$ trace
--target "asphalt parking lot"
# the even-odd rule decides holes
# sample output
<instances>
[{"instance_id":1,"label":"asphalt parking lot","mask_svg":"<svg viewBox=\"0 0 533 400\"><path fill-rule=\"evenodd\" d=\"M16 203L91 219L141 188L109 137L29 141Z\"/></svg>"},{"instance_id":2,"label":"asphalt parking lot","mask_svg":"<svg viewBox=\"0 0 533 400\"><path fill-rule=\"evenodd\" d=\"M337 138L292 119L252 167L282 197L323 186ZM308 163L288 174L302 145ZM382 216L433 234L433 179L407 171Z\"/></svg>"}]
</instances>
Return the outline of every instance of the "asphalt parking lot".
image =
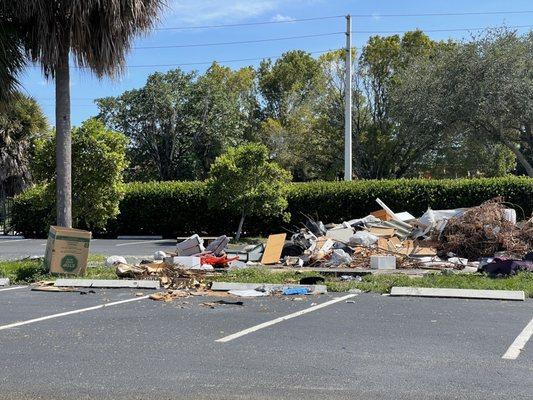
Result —
<instances>
[{"instance_id":1,"label":"asphalt parking lot","mask_svg":"<svg viewBox=\"0 0 533 400\"><path fill-rule=\"evenodd\" d=\"M200 304L218 299L199 297L179 299L171 303L156 302L126 290L98 290L90 294L33 292L25 288L0 291L0 362L3 368L0 378L0 399L319 399L531 399L533 395L533 343L529 342L516 359L502 359L503 354L533 317L533 301L512 302L448 299L398 298L369 294L342 299L346 294L310 296L299 302L287 297L244 299L244 305L219 305L212 309ZM286 315L296 316L284 321ZM316 304L326 305L316 310Z\"/></svg>"},{"instance_id":2,"label":"asphalt parking lot","mask_svg":"<svg viewBox=\"0 0 533 400\"><path fill-rule=\"evenodd\" d=\"M92 239L90 245L90 254L116 255L140 257L147 257L152 256L155 251L160 250L168 252L175 251L176 240L168 239L137 240L137 239L126 240L106 239ZM46 244L46 240L42 239L20 239L0 238L0 260L12 260L35 256L44 256Z\"/></svg>"}]
</instances>

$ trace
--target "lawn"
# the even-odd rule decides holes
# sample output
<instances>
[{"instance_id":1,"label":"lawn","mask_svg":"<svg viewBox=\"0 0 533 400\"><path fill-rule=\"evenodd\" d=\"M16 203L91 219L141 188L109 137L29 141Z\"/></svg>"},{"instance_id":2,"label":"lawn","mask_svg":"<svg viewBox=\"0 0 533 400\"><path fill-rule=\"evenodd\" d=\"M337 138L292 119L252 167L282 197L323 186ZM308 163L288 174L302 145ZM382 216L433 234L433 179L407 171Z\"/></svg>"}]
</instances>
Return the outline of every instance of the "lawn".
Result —
<instances>
[{"instance_id":1,"label":"lawn","mask_svg":"<svg viewBox=\"0 0 533 400\"><path fill-rule=\"evenodd\" d=\"M32 283L41 280L53 280L64 276L58 275L50 275L44 267L42 259L29 259L17 261L0 261L0 277L10 279L11 283L16 284ZM113 268L107 268L102 265L106 257L102 255L89 255L88 268L85 278L102 279L116 279L117 277Z\"/></svg>"},{"instance_id":2,"label":"lawn","mask_svg":"<svg viewBox=\"0 0 533 400\"><path fill-rule=\"evenodd\" d=\"M362 282L352 281L345 281L325 275L327 290L334 292L346 292L350 289L356 288L366 292L389 293L392 286L409 286L439 288L485 289L502 290L523 290L528 297L533 297L533 272L523 272L511 277L501 278L492 278L482 274L463 274L443 275L437 272L420 277L411 277L399 274L389 275L364 275ZM249 268L228 272L208 279L212 281L218 281L252 283L298 283L302 277L322 276L315 272L302 272L295 270L271 270L263 268ZM10 261L0 261L0 277L8 277L13 284L29 283L41 280L52 280L62 276L48 274L43 267L42 260L34 260ZM84 278L101 279L117 279L114 268L108 268L102 265L106 256L92 255L89 258L89 267Z\"/></svg>"}]
</instances>

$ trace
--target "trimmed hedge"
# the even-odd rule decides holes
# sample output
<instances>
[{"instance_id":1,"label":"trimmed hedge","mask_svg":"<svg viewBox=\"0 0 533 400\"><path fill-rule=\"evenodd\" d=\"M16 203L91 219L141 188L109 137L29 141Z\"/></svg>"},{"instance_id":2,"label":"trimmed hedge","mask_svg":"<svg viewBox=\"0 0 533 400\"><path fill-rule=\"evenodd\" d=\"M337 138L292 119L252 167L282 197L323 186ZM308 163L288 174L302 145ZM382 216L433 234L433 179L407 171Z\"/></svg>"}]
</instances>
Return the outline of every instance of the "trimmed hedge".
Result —
<instances>
[{"instance_id":1,"label":"trimmed hedge","mask_svg":"<svg viewBox=\"0 0 533 400\"><path fill-rule=\"evenodd\" d=\"M529 218L533 211L533 179L525 177L506 177L502 178L443 180L404 179L396 180L376 180L345 182L323 182L293 183L287 186L291 223L283 223L281 218L248 218L245 223L245 232L249 235L265 235L272 232L295 229L304 218L302 213L317 217L326 223L362 217L379 208L375 201L377 196L395 211L408 211L418 217L430 207L434 209L443 209L473 206L497 196L503 196L517 212L518 219ZM162 235L166 237L184 236L194 233L216 235L223 233L233 235L238 223L238 214L208 209L204 182L152 182L148 183L131 183L127 185L126 194L120 205L121 214L116 219L109 222L105 234L110 236L123 235ZM13 228L27 236L44 236L53 210L43 202L40 188L34 188L15 198L13 214Z\"/></svg>"}]
</instances>

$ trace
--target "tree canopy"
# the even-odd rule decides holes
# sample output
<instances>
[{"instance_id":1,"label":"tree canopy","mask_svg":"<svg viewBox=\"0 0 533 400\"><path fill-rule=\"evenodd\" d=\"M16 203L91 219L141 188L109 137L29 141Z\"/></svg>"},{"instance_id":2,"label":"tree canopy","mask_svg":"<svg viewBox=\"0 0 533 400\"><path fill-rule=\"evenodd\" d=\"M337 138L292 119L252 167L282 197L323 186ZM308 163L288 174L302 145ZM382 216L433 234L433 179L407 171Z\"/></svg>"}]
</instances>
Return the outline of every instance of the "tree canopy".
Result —
<instances>
[{"instance_id":1,"label":"tree canopy","mask_svg":"<svg viewBox=\"0 0 533 400\"><path fill-rule=\"evenodd\" d=\"M211 207L231 210L241 215L239 226L236 235L236 241L240 238L244 221L246 216L273 216L282 214L288 204L285 184L289 182L291 178L290 174L275 163L269 160L268 150L264 145L256 144L246 144L234 148L230 148L227 152L217 158L212 166L207 184L209 196L209 202Z\"/></svg>"}]
</instances>

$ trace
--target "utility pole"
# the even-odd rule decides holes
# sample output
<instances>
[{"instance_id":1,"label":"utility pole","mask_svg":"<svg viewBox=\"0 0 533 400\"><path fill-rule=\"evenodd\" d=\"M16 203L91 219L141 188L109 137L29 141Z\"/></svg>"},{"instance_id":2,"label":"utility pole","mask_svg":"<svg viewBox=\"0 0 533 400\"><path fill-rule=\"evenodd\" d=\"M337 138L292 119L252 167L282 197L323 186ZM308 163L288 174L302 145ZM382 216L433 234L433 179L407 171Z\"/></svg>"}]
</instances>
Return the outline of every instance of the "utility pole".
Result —
<instances>
[{"instance_id":1,"label":"utility pole","mask_svg":"<svg viewBox=\"0 0 533 400\"><path fill-rule=\"evenodd\" d=\"M344 180L347 181L352 181L352 66L351 43L351 15L346 15L346 55L345 62L346 66L345 87L345 157Z\"/></svg>"}]
</instances>

